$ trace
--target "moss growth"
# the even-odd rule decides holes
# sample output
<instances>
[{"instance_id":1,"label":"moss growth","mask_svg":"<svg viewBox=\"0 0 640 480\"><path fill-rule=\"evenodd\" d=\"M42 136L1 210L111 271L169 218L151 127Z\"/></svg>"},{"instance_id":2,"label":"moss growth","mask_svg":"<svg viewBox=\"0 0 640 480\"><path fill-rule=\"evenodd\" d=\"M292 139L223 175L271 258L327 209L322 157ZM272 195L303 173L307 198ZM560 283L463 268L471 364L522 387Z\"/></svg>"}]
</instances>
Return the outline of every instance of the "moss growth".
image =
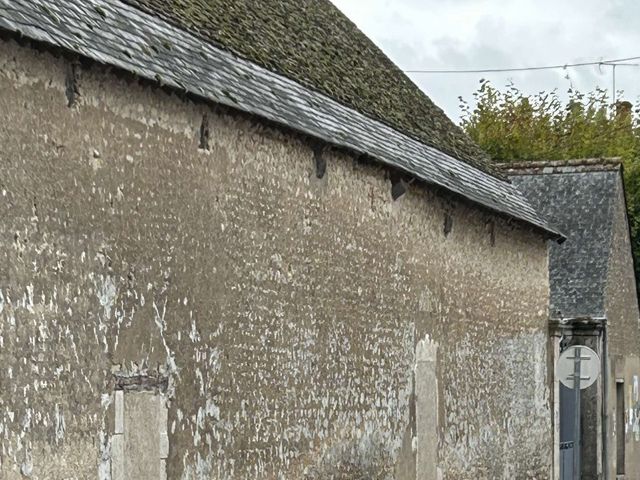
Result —
<instances>
[{"instance_id":1,"label":"moss growth","mask_svg":"<svg viewBox=\"0 0 640 480\"><path fill-rule=\"evenodd\" d=\"M486 171L491 171L481 150L407 77L349 20L327 0L126 0L131 4L168 19L185 29L195 32L236 54L324 93L361 112L378 119L424 142Z\"/></svg>"}]
</instances>

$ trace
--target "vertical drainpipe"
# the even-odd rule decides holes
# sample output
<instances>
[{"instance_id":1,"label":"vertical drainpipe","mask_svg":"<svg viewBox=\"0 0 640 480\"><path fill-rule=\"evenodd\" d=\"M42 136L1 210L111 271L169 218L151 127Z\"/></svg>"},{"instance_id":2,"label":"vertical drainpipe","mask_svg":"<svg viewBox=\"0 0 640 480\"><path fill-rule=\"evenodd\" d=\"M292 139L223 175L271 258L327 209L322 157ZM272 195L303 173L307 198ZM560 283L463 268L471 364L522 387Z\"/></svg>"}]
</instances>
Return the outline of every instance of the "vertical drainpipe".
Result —
<instances>
[{"instance_id":1,"label":"vertical drainpipe","mask_svg":"<svg viewBox=\"0 0 640 480\"><path fill-rule=\"evenodd\" d=\"M608 434L609 430L608 399L609 384L608 363L608 338L607 319L603 318L602 341L602 355L601 364L603 387L602 415L603 425L602 431L603 459L603 479L606 480L609 478L608 471Z\"/></svg>"}]
</instances>

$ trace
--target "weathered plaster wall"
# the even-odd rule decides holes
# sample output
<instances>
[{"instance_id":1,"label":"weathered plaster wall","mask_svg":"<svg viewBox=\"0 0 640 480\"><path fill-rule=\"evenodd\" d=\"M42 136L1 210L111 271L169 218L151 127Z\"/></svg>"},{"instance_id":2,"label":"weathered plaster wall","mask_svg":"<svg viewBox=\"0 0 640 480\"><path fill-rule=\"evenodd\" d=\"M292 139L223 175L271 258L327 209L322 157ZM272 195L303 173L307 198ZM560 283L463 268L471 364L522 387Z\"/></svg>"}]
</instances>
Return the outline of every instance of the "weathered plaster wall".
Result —
<instances>
[{"instance_id":1,"label":"weathered plaster wall","mask_svg":"<svg viewBox=\"0 0 640 480\"><path fill-rule=\"evenodd\" d=\"M608 394L609 442L610 447L607 453L608 460L609 478L615 478L616 454L616 435L625 435L625 470L626 478L640 478L640 398L638 390L638 379L640 375L640 345L639 314L631 249L621 178L618 183L616 208L614 214L612 245L606 289L606 313L608 324L610 371ZM616 379L624 380L625 396L625 424L624 431L615 425Z\"/></svg>"},{"instance_id":2,"label":"weathered plaster wall","mask_svg":"<svg viewBox=\"0 0 640 480\"><path fill-rule=\"evenodd\" d=\"M66 61L2 40L0 60L0 477L10 479L110 478L110 438L114 431L114 377L145 373L167 378L169 455L166 461L168 479L241 478L416 478L416 448L430 443L417 432L414 398L415 346L427 337L437 352L437 472L445 479L549 478L552 446L547 367L547 320L548 286L546 245L541 236L415 186L394 203L385 171L337 152L327 153L327 175L321 180L314 178L313 151L305 141L243 118L233 117L117 77L98 67L82 71L78 83L64 81L70 70ZM203 114L209 123L209 150L198 149ZM451 220L452 230L444 235L445 216Z\"/></svg>"}]
</instances>

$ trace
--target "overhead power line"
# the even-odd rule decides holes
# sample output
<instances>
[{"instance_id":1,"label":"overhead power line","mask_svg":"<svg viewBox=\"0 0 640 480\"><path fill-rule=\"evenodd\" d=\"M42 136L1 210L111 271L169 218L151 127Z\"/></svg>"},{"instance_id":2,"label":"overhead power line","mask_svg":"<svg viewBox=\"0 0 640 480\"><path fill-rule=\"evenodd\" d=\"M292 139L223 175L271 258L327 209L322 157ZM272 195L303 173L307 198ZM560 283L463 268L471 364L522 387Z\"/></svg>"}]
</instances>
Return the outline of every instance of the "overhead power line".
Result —
<instances>
[{"instance_id":1,"label":"overhead power line","mask_svg":"<svg viewBox=\"0 0 640 480\"><path fill-rule=\"evenodd\" d=\"M607 60L553 65L526 67L500 68L472 69L446 69L440 70L436 69L432 70L404 70L405 73L443 74L461 74L494 73L509 72L530 71L560 69L565 69L574 67L595 66L640 66L640 64L623 63L635 60L640 60L640 56L631 57Z\"/></svg>"}]
</instances>

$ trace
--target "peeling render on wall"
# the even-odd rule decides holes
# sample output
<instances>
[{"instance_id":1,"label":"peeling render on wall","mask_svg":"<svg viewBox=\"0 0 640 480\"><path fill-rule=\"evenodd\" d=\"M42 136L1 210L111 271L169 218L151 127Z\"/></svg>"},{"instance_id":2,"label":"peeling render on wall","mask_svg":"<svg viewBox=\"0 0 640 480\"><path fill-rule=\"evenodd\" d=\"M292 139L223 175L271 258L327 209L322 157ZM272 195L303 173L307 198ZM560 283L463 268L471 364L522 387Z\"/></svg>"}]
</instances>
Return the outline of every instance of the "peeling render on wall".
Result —
<instances>
[{"instance_id":1,"label":"peeling render on wall","mask_svg":"<svg viewBox=\"0 0 640 480\"><path fill-rule=\"evenodd\" d=\"M223 113L113 75L97 66L83 71L74 109L66 106L67 61L3 40L0 44L0 156L2 166L0 216L0 385L0 477L10 479L98 478L112 480L115 394L135 378L162 378L168 406L166 475L170 479L300 478L420 479L421 415L416 415L417 368L425 351L437 351L437 361L428 366L438 385L431 392L438 416L422 424L436 431L437 467L443 479L547 478L551 463L551 428L546 364L548 283L546 246L541 236L412 184L399 201L392 201L388 172L336 151L322 152L326 174L318 180L314 144L251 119ZM204 115L207 119L208 148L200 148ZM443 232L444 215L450 216L452 228Z\"/></svg>"},{"instance_id":2,"label":"peeling render on wall","mask_svg":"<svg viewBox=\"0 0 640 480\"><path fill-rule=\"evenodd\" d=\"M415 382L416 408L416 430L413 442L413 447L416 452L416 480L427 480L442 477L442 470L438 468L438 396L437 357L438 345L427 335L416 344Z\"/></svg>"}]
</instances>

